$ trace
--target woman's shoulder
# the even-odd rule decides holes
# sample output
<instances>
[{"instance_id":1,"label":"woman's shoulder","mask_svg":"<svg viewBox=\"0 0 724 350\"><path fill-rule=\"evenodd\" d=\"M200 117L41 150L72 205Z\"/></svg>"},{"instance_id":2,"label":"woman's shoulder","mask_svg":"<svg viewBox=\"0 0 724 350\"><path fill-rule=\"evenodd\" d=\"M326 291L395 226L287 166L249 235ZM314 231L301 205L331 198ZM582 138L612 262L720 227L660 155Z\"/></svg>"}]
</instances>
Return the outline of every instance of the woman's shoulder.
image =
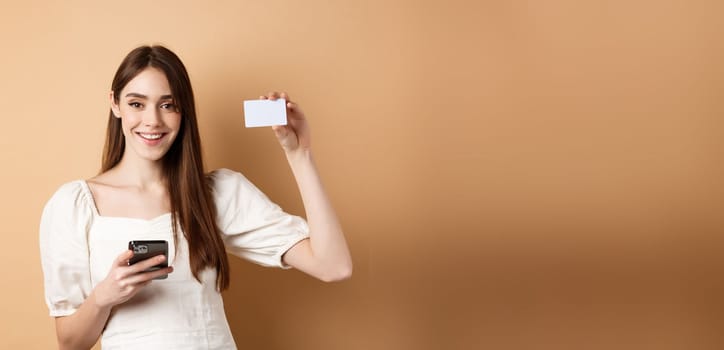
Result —
<instances>
[{"instance_id":1,"label":"woman's shoulder","mask_svg":"<svg viewBox=\"0 0 724 350\"><path fill-rule=\"evenodd\" d=\"M221 168L212 171L207 174L213 192L217 199L233 196L241 194L245 194L258 191L255 185L244 175L240 172L225 168Z\"/></svg>"},{"instance_id":2,"label":"woman's shoulder","mask_svg":"<svg viewBox=\"0 0 724 350\"><path fill-rule=\"evenodd\" d=\"M74 200L84 195L84 188L85 180L78 179L64 183L59 186L51 197L51 200Z\"/></svg>"},{"instance_id":3,"label":"woman's shoulder","mask_svg":"<svg viewBox=\"0 0 724 350\"><path fill-rule=\"evenodd\" d=\"M69 257L66 250L57 248L66 245L70 245L77 249L79 242L84 242L87 237L88 228L94 216L85 185L85 180L75 180L61 184L44 206L40 220L39 236L42 255L46 257L53 256L54 261L59 261Z\"/></svg>"},{"instance_id":4,"label":"woman's shoulder","mask_svg":"<svg viewBox=\"0 0 724 350\"><path fill-rule=\"evenodd\" d=\"M235 176L240 175L242 174L238 172L227 168L219 168L211 171L207 173L207 177L208 176L212 178L223 177Z\"/></svg>"},{"instance_id":5,"label":"woman's shoulder","mask_svg":"<svg viewBox=\"0 0 724 350\"><path fill-rule=\"evenodd\" d=\"M226 168L221 168L210 171L206 176L211 180L213 187L217 187L242 182L248 182L248 180L242 173Z\"/></svg>"},{"instance_id":6,"label":"woman's shoulder","mask_svg":"<svg viewBox=\"0 0 724 350\"><path fill-rule=\"evenodd\" d=\"M71 208L86 207L88 204L89 198L85 180L78 179L61 184L46 203L46 209L51 208L49 207L67 210Z\"/></svg>"}]
</instances>

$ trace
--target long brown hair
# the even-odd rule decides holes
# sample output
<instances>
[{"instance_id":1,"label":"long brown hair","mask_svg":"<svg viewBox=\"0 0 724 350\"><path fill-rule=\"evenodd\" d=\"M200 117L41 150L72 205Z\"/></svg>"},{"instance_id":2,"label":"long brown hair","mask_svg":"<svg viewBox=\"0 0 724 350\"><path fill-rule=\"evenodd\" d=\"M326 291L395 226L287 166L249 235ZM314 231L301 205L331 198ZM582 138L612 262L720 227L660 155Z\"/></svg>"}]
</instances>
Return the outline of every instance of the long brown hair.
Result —
<instances>
[{"instance_id":1,"label":"long brown hair","mask_svg":"<svg viewBox=\"0 0 724 350\"><path fill-rule=\"evenodd\" d=\"M189 77L183 63L173 52L162 46L141 46L131 51L121 63L113 79L112 89L116 104L123 88L137 75L148 67L154 67L164 72L170 86L174 102L181 115L181 125L177 136L172 145L162 160L163 173L170 199L174 236L178 238L177 228L179 224L188 242L191 272L200 283L199 273L207 267L215 268L217 272L216 288L220 291L226 289L229 284L229 264L220 230L216 223L216 209L211 192L211 179L204 174L200 140L197 123L194 98ZM125 151L125 142L120 118L116 118L111 110L109 115L106 141L102 161L102 172L108 171L119 163Z\"/></svg>"}]
</instances>

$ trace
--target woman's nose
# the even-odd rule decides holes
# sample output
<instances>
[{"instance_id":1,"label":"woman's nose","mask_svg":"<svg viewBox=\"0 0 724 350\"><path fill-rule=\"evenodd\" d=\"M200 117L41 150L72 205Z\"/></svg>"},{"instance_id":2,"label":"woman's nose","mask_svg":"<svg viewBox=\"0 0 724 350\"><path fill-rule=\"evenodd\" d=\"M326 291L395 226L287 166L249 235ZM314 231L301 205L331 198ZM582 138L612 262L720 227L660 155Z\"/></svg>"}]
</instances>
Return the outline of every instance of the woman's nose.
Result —
<instances>
[{"instance_id":1,"label":"woman's nose","mask_svg":"<svg viewBox=\"0 0 724 350\"><path fill-rule=\"evenodd\" d=\"M161 116L160 111L156 108L152 108L147 110L144 114L143 120L143 124L147 126L153 126L160 125L161 123Z\"/></svg>"}]
</instances>

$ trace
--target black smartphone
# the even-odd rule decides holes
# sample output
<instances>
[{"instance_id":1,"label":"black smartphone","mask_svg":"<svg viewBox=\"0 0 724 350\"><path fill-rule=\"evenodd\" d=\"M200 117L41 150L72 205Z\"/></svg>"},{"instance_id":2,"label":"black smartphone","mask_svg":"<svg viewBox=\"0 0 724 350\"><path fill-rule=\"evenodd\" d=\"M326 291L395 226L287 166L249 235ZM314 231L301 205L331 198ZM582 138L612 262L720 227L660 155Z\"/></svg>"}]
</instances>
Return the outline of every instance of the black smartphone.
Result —
<instances>
[{"instance_id":1,"label":"black smartphone","mask_svg":"<svg viewBox=\"0 0 724 350\"><path fill-rule=\"evenodd\" d=\"M134 241L129 241L128 245L128 249L133 251L134 255L128 262L129 266L141 261L155 256L162 255L166 256L166 260L144 271L145 272L157 270L168 266L168 242L164 240L136 240ZM168 275L163 275L153 279L166 279Z\"/></svg>"}]
</instances>

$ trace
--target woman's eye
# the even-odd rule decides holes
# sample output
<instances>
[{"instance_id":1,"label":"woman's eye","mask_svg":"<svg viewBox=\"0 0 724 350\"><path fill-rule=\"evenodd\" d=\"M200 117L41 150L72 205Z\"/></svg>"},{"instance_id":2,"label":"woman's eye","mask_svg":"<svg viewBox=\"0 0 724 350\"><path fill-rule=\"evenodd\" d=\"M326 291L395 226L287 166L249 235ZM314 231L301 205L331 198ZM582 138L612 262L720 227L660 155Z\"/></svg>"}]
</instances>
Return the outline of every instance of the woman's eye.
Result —
<instances>
[{"instance_id":1,"label":"woman's eye","mask_svg":"<svg viewBox=\"0 0 724 350\"><path fill-rule=\"evenodd\" d=\"M178 112L178 109L176 105L172 103L165 103L160 106L160 107L165 110L172 113Z\"/></svg>"},{"instance_id":2,"label":"woman's eye","mask_svg":"<svg viewBox=\"0 0 724 350\"><path fill-rule=\"evenodd\" d=\"M130 102L129 105L130 106L134 108L139 108L143 106L140 103L136 102Z\"/></svg>"}]
</instances>

